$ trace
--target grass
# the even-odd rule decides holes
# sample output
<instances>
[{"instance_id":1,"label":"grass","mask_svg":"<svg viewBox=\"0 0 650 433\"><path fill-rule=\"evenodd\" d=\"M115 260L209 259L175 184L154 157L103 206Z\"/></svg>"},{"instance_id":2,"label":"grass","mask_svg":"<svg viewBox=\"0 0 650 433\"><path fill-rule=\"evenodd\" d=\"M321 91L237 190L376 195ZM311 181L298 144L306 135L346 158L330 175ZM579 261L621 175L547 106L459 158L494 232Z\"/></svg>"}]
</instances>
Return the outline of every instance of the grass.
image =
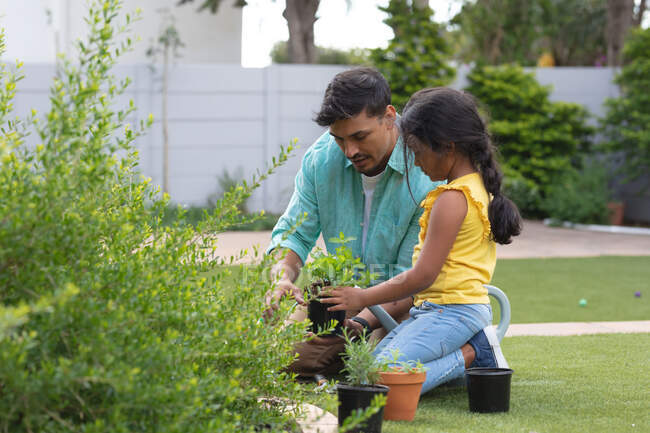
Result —
<instances>
[{"instance_id":1,"label":"grass","mask_svg":"<svg viewBox=\"0 0 650 433\"><path fill-rule=\"evenodd\" d=\"M498 261L495 274L492 283L500 288L508 295L511 305L513 323L646 320L650 319L650 257L594 257L589 258L511 259L502 259ZM583 307L578 306L581 298L587 300L587 305ZM635 297L635 291L641 291L642 297ZM499 320L495 317L494 324Z\"/></svg>"},{"instance_id":2,"label":"grass","mask_svg":"<svg viewBox=\"0 0 650 433\"><path fill-rule=\"evenodd\" d=\"M498 414L475 414L468 411L467 389L442 387L422 396L414 422L385 421L382 429L384 433L463 432L520 432L524 433L579 432L633 432L650 431L650 376L647 372L650 334L619 334L566 337L520 337L506 338L501 344L514 372L511 387L510 412ZM318 405L324 398L312 394L313 401Z\"/></svg>"},{"instance_id":3,"label":"grass","mask_svg":"<svg viewBox=\"0 0 650 433\"><path fill-rule=\"evenodd\" d=\"M588 258L518 259L502 259L498 261L493 283L505 291L510 300L512 313L512 323L646 320L650 319L650 257L596 257ZM493 305L494 317L493 323L498 323L498 305ZM580 307L579 302L583 297L589 303L584 307ZM642 291L642 297L633 296L636 291ZM300 278L298 284L306 284L304 278Z\"/></svg>"}]
</instances>

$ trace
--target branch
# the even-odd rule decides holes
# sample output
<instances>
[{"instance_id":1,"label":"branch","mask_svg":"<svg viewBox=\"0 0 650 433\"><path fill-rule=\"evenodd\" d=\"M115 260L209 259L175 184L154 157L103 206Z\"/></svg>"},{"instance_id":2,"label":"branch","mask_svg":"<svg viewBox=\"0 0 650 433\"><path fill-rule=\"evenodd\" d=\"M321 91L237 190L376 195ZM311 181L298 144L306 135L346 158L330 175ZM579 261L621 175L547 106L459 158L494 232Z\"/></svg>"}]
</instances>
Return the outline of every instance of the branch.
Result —
<instances>
[{"instance_id":1,"label":"branch","mask_svg":"<svg viewBox=\"0 0 650 433\"><path fill-rule=\"evenodd\" d=\"M647 5L646 0L641 0L638 11L637 12L633 18L633 23L636 27L640 27L642 23L645 11L646 11Z\"/></svg>"}]
</instances>

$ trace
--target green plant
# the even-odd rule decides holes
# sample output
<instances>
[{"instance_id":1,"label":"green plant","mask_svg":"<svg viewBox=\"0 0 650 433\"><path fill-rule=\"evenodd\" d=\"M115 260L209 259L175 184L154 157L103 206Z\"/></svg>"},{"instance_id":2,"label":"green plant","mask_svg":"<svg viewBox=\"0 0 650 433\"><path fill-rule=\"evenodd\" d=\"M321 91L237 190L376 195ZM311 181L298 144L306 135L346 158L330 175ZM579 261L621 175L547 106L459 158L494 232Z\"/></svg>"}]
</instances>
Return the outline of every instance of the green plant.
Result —
<instances>
[{"instance_id":1,"label":"green plant","mask_svg":"<svg viewBox=\"0 0 650 433\"><path fill-rule=\"evenodd\" d=\"M366 338L365 332L357 338L350 336L345 328L344 335L346 343L345 348L345 352L343 356L344 366L343 370L347 384L355 386L370 385L376 385L380 378L381 365L375 357L373 352L377 344L377 340Z\"/></svg>"},{"instance_id":2,"label":"green plant","mask_svg":"<svg viewBox=\"0 0 650 433\"><path fill-rule=\"evenodd\" d=\"M620 161L625 175L625 180L630 181L648 173L650 166L650 101L647 90L650 86L650 29L640 29L632 32L626 43L623 54L625 64L615 80L621 91L621 97L606 100L607 114L601 121L602 127L607 140L603 144L604 149L611 152L611 156Z\"/></svg>"},{"instance_id":3,"label":"green plant","mask_svg":"<svg viewBox=\"0 0 650 433\"><path fill-rule=\"evenodd\" d=\"M391 358L385 358L381 360L380 365L380 371L396 371L408 373L421 373L427 371L427 368L419 361L408 361L400 360L400 350L396 348L390 351L391 355Z\"/></svg>"},{"instance_id":4,"label":"green plant","mask_svg":"<svg viewBox=\"0 0 650 433\"><path fill-rule=\"evenodd\" d=\"M521 214L525 218L538 218L542 215L541 208L541 200L540 189L534 181L526 178L516 170L509 167L505 163L502 167L504 175L502 187L504 194L512 200L517 206Z\"/></svg>"},{"instance_id":5,"label":"green plant","mask_svg":"<svg viewBox=\"0 0 650 433\"><path fill-rule=\"evenodd\" d=\"M168 432L253 432L263 428L281 432L297 411L259 405L259 398L271 396L301 401L301 393L291 376L281 372L294 358L293 345L304 337L305 325L300 323L274 328L259 323L265 293L270 289L264 260L261 266L247 266L244 278L231 279L223 261L210 260L217 234L244 219L236 206L289 156L290 145L266 171L257 173L249 184L236 185L196 227L183 223L184 214L180 211L177 222L165 226L161 218L168 203L137 171L138 156L131 143L151 124L151 117L135 128L125 122L136 107L120 108L116 101L130 81L118 81L110 71L120 54L132 46L127 32L133 16L121 14L119 0L89 1L89 36L78 44L78 58L71 60L62 59L51 89L51 107L42 121L36 116L21 122L10 118L12 100L20 75L3 68L0 90L0 338L0 431ZM30 124L36 130L37 146L27 145L23 138ZM290 302L282 302L277 315L282 321L289 316Z\"/></svg>"},{"instance_id":6,"label":"green plant","mask_svg":"<svg viewBox=\"0 0 650 433\"><path fill-rule=\"evenodd\" d=\"M433 10L427 6L422 7L414 2L408 2L401 0L391 0L387 6L378 8L388 14L384 22L393 29L394 35L387 48L379 48L371 51L370 59L377 69L381 71L390 84L392 95L392 102L400 111L413 93L423 88L448 85L455 77L455 69L447 63L451 53L448 45L442 34L444 29L438 24L432 20Z\"/></svg>"},{"instance_id":7,"label":"green plant","mask_svg":"<svg viewBox=\"0 0 650 433\"><path fill-rule=\"evenodd\" d=\"M581 105L564 102L551 102L549 98L550 88L539 84L533 74L524 72L522 68L512 65L475 67L468 76L469 85L466 89L488 109L490 119L489 130L499 150L502 163L509 167L510 173L515 170L525 180L524 187L528 189L533 186L537 187L542 198L560 175L578 161L578 156L589 151L591 135L594 129L587 124L588 112ZM533 213L541 211L541 209L534 209L536 192L532 192L522 205Z\"/></svg>"},{"instance_id":8,"label":"green plant","mask_svg":"<svg viewBox=\"0 0 650 433\"><path fill-rule=\"evenodd\" d=\"M569 168L548 188L547 193L541 204L542 209L552 218L561 221L568 221L578 223L592 223L596 224L607 223L609 211L606 204L611 200L611 192L609 188L609 177L606 167L593 161L585 164L582 169Z\"/></svg>"},{"instance_id":9,"label":"green plant","mask_svg":"<svg viewBox=\"0 0 650 433\"><path fill-rule=\"evenodd\" d=\"M213 213L214 206L205 207L199 206L192 206L186 207L179 205L169 205L165 210L163 217L163 224L171 226L179 220L179 214L183 213L183 223L192 225L196 227L198 223L204 219L206 214ZM240 224L232 225L228 227L228 231L268 231L273 229L280 216L279 214L270 214L259 212L261 213L243 214L242 215L246 221Z\"/></svg>"},{"instance_id":10,"label":"green plant","mask_svg":"<svg viewBox=\"0 0 650 433\"><path fill-rule=\"evenodd\" d=\"M304 270L308 276L308 281L312 282L317 280L326 281L333 286L351 286L358 285L361 287L367 287L375 276L375 275L365 270L366 266L361 262L361 258L355 257L352 252L345 244L356 239L353 237L347 237L341 232L338 238L331 238L329 242L340 244L334 255L328 255L318 249L312 255L313 261L309 263L305 266Z\"/></svg>"}]
</instances>

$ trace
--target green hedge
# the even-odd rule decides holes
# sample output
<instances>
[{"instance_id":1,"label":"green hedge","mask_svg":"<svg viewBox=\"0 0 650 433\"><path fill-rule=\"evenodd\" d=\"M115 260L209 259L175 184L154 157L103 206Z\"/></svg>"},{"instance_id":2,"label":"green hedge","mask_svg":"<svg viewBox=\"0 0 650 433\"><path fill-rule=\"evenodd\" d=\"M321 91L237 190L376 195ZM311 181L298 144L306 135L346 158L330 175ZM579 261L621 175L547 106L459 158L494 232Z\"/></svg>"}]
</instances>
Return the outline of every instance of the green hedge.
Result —
<instances>
[{"instance_id":1,"label":"green hedge","mask_svg":"<svg viewBox=\"0 0 650 433\"><path fill-rule=\"evenodd\" d=\"M594 129L586 123L590 113L579 104L549 101L550 87L540 85L532 74L526 72L520 67L512 65L476 67L468 76L469 85L466 89L476 97L487 110L491 119L489 130L499 151L502 163L512 172L518 173L519 182L515 181L517 192L507 191L513 195L533 196L538 194L543 198L562 173L579 163L581 155L589 151L591 135ZM545 212L540 208L538 199L530 198L517 203L526 216L542 216Z\"/></svg>"},{"instance_id":2,"label":"green hedge","mask_svg":"<svg viewBox=\"0 0 650 433\"><path fill-rule=\"evenodd\" d=\"M235 280L220 268L221 261L208 259L215 243L214 234L241 220L237 206L269 172L262 173L252 183L231 189L197 228L180 222L164 227L161 217L167 204L136 171L137 155L131 144L152 120L135 127L123 123L135 107L113 108L129 81L118 81L109 72L119 54L131 46L125 35L131 17L120 15L119 0L91 1L89 37L79 44L79 57L73 61L62 61L51 89L51 108L42 119L13 120L11 104L19 77L1 65L4 85L0 86L0 388L0 430L22 432L225 432L284 431L294 413L283 413L280 406L259 404L260 397L276 396L302 401L296 384L280 371L293 359L293 345L304 334L304 324L272 329L258 321L269 282L262 266L245 268ZM23 131L33 127L40 142L35 148L25 144ZM289 316L289 304L282 304L279 320ZM122 36L123 45L113 41ZM279 163L287 159L283 151Z\"/></svg>"},{"instance_id":3,"label":"green hedge","mask_svg":"<svg viewBox=\"0 0 650 433\"><path fill-rule=\"evenodd\" d=\"M627 180L632 180L650 172L650 29L637 29L632 32L627 41L623 51L625 65L614 81L619 85L621 92L621 97L606 100L607 114L602 121L603 131L607 139L604 144L604 149L611 152L613 157L620 161Z\"/></svg>"}]
</instances>

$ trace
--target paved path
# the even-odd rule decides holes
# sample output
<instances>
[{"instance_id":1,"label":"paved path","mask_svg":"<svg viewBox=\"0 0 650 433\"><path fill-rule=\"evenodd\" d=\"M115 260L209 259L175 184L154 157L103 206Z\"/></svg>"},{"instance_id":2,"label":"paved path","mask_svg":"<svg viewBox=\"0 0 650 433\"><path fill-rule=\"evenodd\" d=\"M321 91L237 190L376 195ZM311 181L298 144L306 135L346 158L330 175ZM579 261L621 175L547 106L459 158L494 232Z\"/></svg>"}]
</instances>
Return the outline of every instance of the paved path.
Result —
<instances>
[{"instance_id":1,"label":"paved path","mask_svg":"<svg viewBox=\"0 0 650 433\"><path fill-rule=\"evenodd\" d=\"M505 334L506 337L521 336L560 336L581 335L600 334L623 333L650 333L650 319L643 321L602 322L582 322L548 323L518 324L511 324Z\"/></svg>"},{"instance_id":2,"label":"paved path","mask_svg":"<svg viewBox=\"0 0 650 433\"><path fill-rule=\"evenodd\" d=\"M582 257L606 255L629 255L634 256L645 255L650 256L650 235L640 235L618 234L586 231L563 228L548 227L538 221L525 221L524 228L521 235L515 239L510 245L498 245L497 254L499 258L529 258L552 257ZM251 250L254 245L258 245L263 252L270 242L270 231L261 232L228 232L218 235L218 245L216 253L222 257L229 257L237 254L244 248ZM323 238L319 238L317 245L324 250Z\"/></svg>"}]
</instances>

